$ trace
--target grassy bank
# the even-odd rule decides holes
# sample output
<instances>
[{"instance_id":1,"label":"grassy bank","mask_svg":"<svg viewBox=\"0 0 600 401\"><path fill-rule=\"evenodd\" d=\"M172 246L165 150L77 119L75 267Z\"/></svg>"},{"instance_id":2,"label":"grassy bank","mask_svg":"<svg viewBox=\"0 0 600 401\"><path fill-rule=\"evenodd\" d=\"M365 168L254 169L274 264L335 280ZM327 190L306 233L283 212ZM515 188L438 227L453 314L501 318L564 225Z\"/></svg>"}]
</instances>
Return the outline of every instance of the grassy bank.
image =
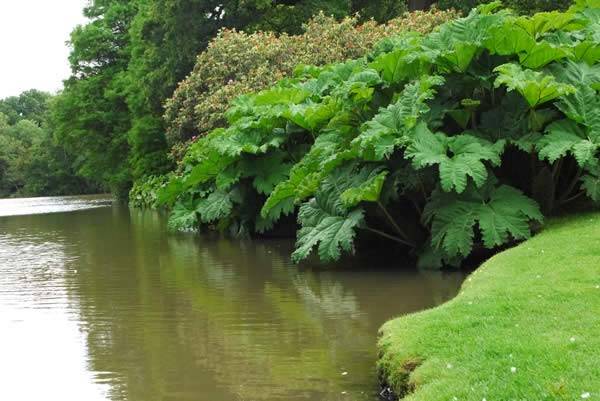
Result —
<instances>
[{"instance_id":1,"label":"grassy bank","mask_svg":"<svg viewBox=\"0 0 600 401\"><path fill-rule=\"evenodd\" d=\"M557 400L600 399L600 213L590 213L575 217L552 220L540 234L516 247L494 256L467 279L459 295L451 301L434 309L392 320L383 326L379 345L381 354L379 367L383 377L397 394L409 400L445 401L460 400Z\"/></svg>"}]
</instances>

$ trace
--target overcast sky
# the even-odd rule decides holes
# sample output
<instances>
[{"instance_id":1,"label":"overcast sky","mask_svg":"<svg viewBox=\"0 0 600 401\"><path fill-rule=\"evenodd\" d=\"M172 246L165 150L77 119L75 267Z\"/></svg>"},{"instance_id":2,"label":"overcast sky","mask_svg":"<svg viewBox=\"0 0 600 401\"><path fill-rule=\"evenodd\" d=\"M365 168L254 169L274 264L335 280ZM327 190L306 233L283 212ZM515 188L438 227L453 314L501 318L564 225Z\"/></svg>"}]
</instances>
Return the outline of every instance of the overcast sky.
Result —
<instances>
[{"instance_id":1,"label":"overcast sky","mask_svg":"<svg viewBox=\"0 0 600 401\"><path fill-rule=\"evenodd\" d=\"M82 11L88 0L0 0L0 98L19 94L25 90L34 88L52 92L59 90L62 86L62 80L69 76L70 71L67 59L69 52L68 46L64 43L69 39L69 34L76 25L85 22Z\"/></svg>"}]
</instances>

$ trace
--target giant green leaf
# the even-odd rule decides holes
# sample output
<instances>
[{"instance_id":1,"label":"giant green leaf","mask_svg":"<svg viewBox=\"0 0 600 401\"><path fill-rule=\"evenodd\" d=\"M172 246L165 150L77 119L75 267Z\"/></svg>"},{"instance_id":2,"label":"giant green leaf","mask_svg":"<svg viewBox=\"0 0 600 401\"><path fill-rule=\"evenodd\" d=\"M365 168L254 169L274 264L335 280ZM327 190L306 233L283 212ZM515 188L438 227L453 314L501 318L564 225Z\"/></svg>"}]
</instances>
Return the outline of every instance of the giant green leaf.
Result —
<instances>
[{"instance_id":1,"label":"giant green leaf","mask_svg":"<svg viewBox=\"0 0 600 401\"><path fill-rule=\"evenodd\" d=\"M431 241L434 248L443 250L448 257L460 256L466 256L472 251L475 235L475 228L479 228L484 245L489 248L504 244L511 239L527 239L531 234L529 221L539 221L543 218L536 203L518 190L508 185L496 186L495 181L491 180L487 185L479 189L471 185L464 193L459 194L437 190L433 192L431 199L424 211L424 220L427 224L431 224Z\"/></svg>"},{"instance_id":2,"label":"giant green leaf","mask_svg":"<svg viewBox=\"0 0 600 401\"><path fill-rule=\"evenodd\" d=\"M577 90L571 85L557 82L553 76L544 74L543 73L527 69L522 69L518 64L512 63L508 63L499 66L494 69L499 74L494 84L496 88L505 85L509 91L516 90L526 99L530 107L534 108L539 105L570 93L574 93Z\"/></svg>"},{"instance_id":3,"label":"giant green leaf","mask_svg":"<svg viewBox=\"0 0 600 401\"><path fill-rule=\"evenodd\" d=\"M295 104L289 105L289 108L283 112L283 116L306 130L313 131L319 127L327 123L338 110L337 105L331 101L328 101L320 103L309 102L297 105Z\"/></svg>"},{"instance_id":4,"label":"giant green leaf","mask_svg":"<svg viewBox=\"0 0 600 401\"><path fill-rule=\"evenodd\" d=\"M401 93L396 102L391 104L386 109L380 109L379 113L361 127L361 132L352 142L353 147L367 160L382 160L394 152L395 147L405 142L411 131L417 123L418 118L429 110L426 101L432 98L436 92L434 87L443 84L444 80L439 76L427 76L408 84Z\"/></svg>"},{"instance_id":5,"label":"giant green leaf","mask_svg":"<svg viewBox=\"0 0 600 401\"><path fill-rule=\"evenodd\" d=\"M234 158L230 156L221 155L216 152L207 153L206 158L202 159L199 164L195 165L182 181L186 188L192 187L206 182L214 178L228 167L234 160Z\"/></svg>"},{"instance_id":6,"label":"giant green leaf","mask_svg":"<svg viewBox=\"0 0 600 401\"><path fill-rule=\"evenodd\" d=\"M268 196L278 184L288 178L292 164L286 161L286 156L284 152L277 152L273 152L261 157L251 157L243 160L237 168L244 177L249 177L253 179L252 183L257 192Z\"/></svg>"},{"instance_id":7,"label":"giant green leaf","mask_svg":"<svg viewBox=\"0 0 600 401\"><path fill-rule=\"evenodd\" d=\"M598 42L590 41L583 41L577 45L573 48L574 58L579 61L582 61L589 65L593 65L597 63L600 58L600 45Z\"/></svg>"},{"instance_id":8,"label":"giant green leaf","mask_svg":"<svg viewBox=\"0 0 600 401\"><path fill-rule=\"evenodd\" d=\"M537 38L546 33L549 32L562 29L570 23L575 17L575 15L571 13L566 13L558 11L553 11L549 12L539 12L531 16L525 16L517 18L514 22L515 25L524 30L530 35L535 38Z\"/></svg>"},{"instance_id":9,"label":"giant green leaf","mask_svg":"<svg viewBox=\"0 0 600 401\"><path fill-rule=\"evenodd\" d=\"M523 51L519 53L519 60L520 64L527 68L538 69L554 61L566 58L573 55L572 51L570 49L563 47L554 45L546 41L540 41L542 42L537 42Z\"/></svg>"},{"instance_id":10,"label":"giant green leaf","mask_svg":"<svg viewBox=\"0 0 600 401\"><path fill-rule=\"evenodd\" d=\"M382 167L371 163L362 166L357 162L351 162L335 169L324 179L314 197L302 205L299 212L298 219L302 227L298 233L297 249L293 256L296 261L306 258L313 247L319 244L319 255L322 260L334 260L339 258L341 249L347 252L352 251L352 244L355 229L359 227L363 220L363 209L352 209L361 202L378 202L387 172Z\"/></svg>"},{"instance_id":11,"label":"giant green leaf","mask_svg":"<svg viewBox=\"0 0 600 401\"><path fill-rule=\"evenodd\" d=\"M381 171L380 167L367 166L352 174L351 177L352 183L348 185L349 187L342 192L340 196L340 199L343 205L347 208L353 207L364 201L375 202L379 200L380 194L387 175L389 171Z\"/></svg>"},{"instance_id":12,"label":"giant green leaf","mask_svg":"<svg viewBox=\"0 0 600 401\"><path fill-rule=\"evenodd\" d=\"M499 165L502 148L482 139L466 134L450 137L442 133L433 133L427 130L422 130L414 139L413 143L406 149L406 156L411 159L415 168L423 168L433 165L438 165L441 186L446 191L455 191L459 193L463 192L467 186L469 176L476 184L479 188L485 183L488 176L487 168L483 161L488 161L493 165Z\"/></svg>"},{"instance_id":13,"label":"giant green leaf","mask_svg":"<svg viewBox=\"0 0 600 401\"><path fill-rule=\"evenodd\" d=\"M261 210L261 217L273 220L278 220L282 215L286 215L290 213L294 210L294 206L295 200L300 197L297 194L298 190L298 186L310 186L312 190L306 192L312 192L316 191L319 182L319 178L316 174L308 173L305 168L294 168L291 173L289 179L278 184L273 190L265 202Z\"/></svg>"},{"instance_id":14,"label":"giant green leaf","mask_svg":"<svg viewBox=\"0 0 600 401\"><path fill-rule=\"evenodd\" d=\"M555 122L549 125L546 130L546 134L539 140L538 147L538 153L540 158L554 162L570 153L574 156L580 166L584 168L587 164L596 160L596 154L600 146L600 138L589 136L585 129L572 120L564 119Z\"/></svg>"},{"instance_id":15,"label":"giant green leaf","mask_svg":"<svg viewBox=\"0 0 600 401\"><path fill-rule=\"evenodd\" d=\"M448 71L455 71L461 73L465 72L480 49L476 44L465 42L455 42L452 47L452 48L447 51L441 52L437 62L439 67Z\"/></svg>"},{"instance_id":16,"label":"giant green leaf","mask_svg":"<svg viewBox=\"0 0 600 401\"><path fill-rule=\"evenodd\" d=\"M355 210L345 215L330 215L320 211L314 211L319 207L313 200L300 208L299 218L302 222L303 218L311 223L303 223L303 227L299 230L297 236L296 249L292 255L292 260L298 262L306 258L315 246L318 246L318 253L321 260L326 261L331 261L339 259L342 250L348 252L353 251L353 246L356 228L362 224L364 219L364 213L362 209Z\"/></svg>"},{"instance_id":17,"label":"giant green leaf","mask_svg":"<svg viewBox=\"0 0 600 401\"><path fill-rule=\"evenodd\" d=\"M578 123L585 125L589 130L592 137L598 137L600 134L600 99L596 91L585 85L581 85L575 93L564 97L561 100L557 105L560 110L570 119Z\"/></svg>"},{"instance_id":18,"label":"giant green leaf","mask_svg":"<svg viewBox=\"0 0 600 401\"><path fill-rule=\"evenodd\" d=\"M157 203L160 205L165 205L169 206L173 205L179 196L184 192L185 188L181 178L180 177L172 176L166 185L162 187L157 190Z\"/></svg>"},{"instance_id":19,"label":"giant green leaf","mask_svg":"<svg viewBox=\"0 0 600 401\"><path fill-rule=\"evenodd\" d=\"M172 209L168 221L168 229L175 231L189 231L197 228L198 220L198 216L196 210L196 205L191 197L186 198L188 199L179 200Z\"/></svg>"},{"instance_id":20,"label":"giant green leaf","mask_svg":"<svg viewBox=\"0 0 600 401\"><path fill-rule=\"evenodd\" d=\"M243 153L254 154L265 153L273 149L279 148L288 138L278 130L271 130L267 133L265 130L252 128L246 129L239 129L237 126L229 129L222 135L212 141L210 145L221 155L234 158L239 156Z\"/></svg>"},{"instance_id":21,"label":"giant green leaf","mask_svg":"<svg viewBox=\"0 0 600 401\"><path fill-rule=\"evenodd\" d=\"M256 106L264 106L268 105L270 106L280 104L284 105L293 104L297 104L303 102L311 93L303 88L276 86L273 88L265 90L256 95L253 99Z\"/></svg>"},{"instance_id":22,"label":"giant green leaf","mask_svg":"<svg viewBox=\"0 0 600 401\"><path fill-rule=\"evenodd\" d=\"M293 205L313 195L318 188L324 175L336 166L335 159L347 146L347 139L344 133L336 130L332 130L319 136L307 154L291 168L288 179L277 184L266 201L261 211L261 216L265 218L269 217L275 220L279 218L281 212L286 214L293 210Z\"/></svg>"},{"instance_id":23,"label":"giant green leaf","mask_svg":"<svg viewBox=\"0 0 600 401\"><path fill-rule=\"evenodd\" d=\"M514 20L512 19L504 24L491 29L488 37L485 42L485 45L492 54L496 54L504 56L517 54L535 46L535 39L524 29L514 24Z\"/></svg>"},{"instance_id":24,"label":"giant green leaf","mask_svg":"<svg viewBox=\"0 0 600 401\"><path fill-rule=\"evenodd\" d=\"M474 10L467 17L451 21L443 25L437 30L427 36L423 42L423 46L434 59L439 69L445 72L457 72L461 73L465 72L477 55L481 52L483 45L488 39L494 29L503 24L506 18L506 13L501 13L493 14L481 13L480 10Z\"/></svg>"},{"instance_id":25,"label":"giant green leaf","mask_svg":"<svg viewBox=\"0 0 600 401\"><path fill-rule=\"evenodd\" d=\"M581 179L582 183L582 187L586 193L587 196L595 202L600 202L600 168L596 167L596 168L585 175Z\"/></svg>"},{"instance_id":26,"label":"giant green leaf","mask_svg":"<svg viewBox=\"0 0 600 401\"><path fill-rule=\"evenodd\" d=\"M572 16L566 17L566 19L558 18L555 24L547 19L551 17L549 13L542 19L537 18L541 13L532 18L524 17L507 19L503 25L492 27L484 44L492 54L496 54L506 56L517 54L520 62L524 67L536 69L541 67L553 61L574 55L572 51L562 46L558 46L546 40L536 41L537 37L548 30L554 30L556 27L566 23L572 19ZM565 13L558 13L562 15Z\"/></svg>"},{"instance_id":27,"label":"giant green leaf","mask_svg":"<svg viewBox=\"0 0 600 401\"><path fill-rule=\"evenodd\" d=\"M199 214L202 222L207 223L226 217L232 212L233 204L230 193L224 191L218 190L213 192L206 197L198 201L196 206L196 210Z\"/></svg>"},{"instance_id":28,"label":"giant green leaf","mask_svg":"<svg viewBox=\"0 0 600 401\"><path fill-rule=\"evenodd\" d=\"M577 91L573 94L563 97L557 106L569 119L558 121L548 126L546 130L547 134L540 140L539 147L540 158L546 158L552 162L570 153L574 156L580 166L583 167L597 160L597 153L600 148L600 99L596 91L589 84L597 80L594 70L575 64L571 65L578 67L579 74L573 73L571 79L579 75L583 83L577 86ZM572 67L569 71L573 71Z\"/></svg>"},{"instance_id":29,"label":"giant green leaf","mask_svg":"<svg viewBox=\"0 0 600 401\"><path fill-rule=\"evenodd\" d=\"M553 64L549 69L559 82L569 84L575 87L592 87L600 85L600 65L590 65L584 61L577 62L570 60L566 60L560 63Z\"/></svg>"},{"instance_id":30,"label":"giant green leaf","mask_svg":"<svg viewBox=\"0 0 600 401\"><path fill-rule=\"evenodd\" d=\"M379 72L383 80L389 84L394 84L406 80L416 79L417 78L430 70L432 61L428 55L420 50L421 37L415 33L406 33L396 38L398 48L392 51L380 55L368 66Z\"/></svg>"}]
</instances>

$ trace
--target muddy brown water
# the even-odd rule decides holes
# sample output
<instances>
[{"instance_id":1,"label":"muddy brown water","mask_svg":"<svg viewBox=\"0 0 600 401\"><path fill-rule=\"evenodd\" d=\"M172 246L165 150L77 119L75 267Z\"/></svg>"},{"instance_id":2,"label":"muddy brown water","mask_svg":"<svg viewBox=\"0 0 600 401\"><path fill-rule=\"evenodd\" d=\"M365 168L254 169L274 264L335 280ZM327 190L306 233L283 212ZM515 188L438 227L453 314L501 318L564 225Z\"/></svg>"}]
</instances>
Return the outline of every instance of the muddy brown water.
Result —
<instances>
[{"instance_id":1,"label":"muddy brown water","mask_svg":"<svg viewBox=\"0 0 600 401\"><path fill-rule=\"evenodd\" d=\"M103 196L0 200L0 401L216 401L377 400L377 386L375 367L377 330L388 318L438 305L455 295L464 277L461 273L419 272L385 255L351 259L331 267L310 263L299 267L289 262L292 240L252 240L240 241L167 233L165 217L155 212L144 212L113 205Z\"/></svg>"}]
</instances>

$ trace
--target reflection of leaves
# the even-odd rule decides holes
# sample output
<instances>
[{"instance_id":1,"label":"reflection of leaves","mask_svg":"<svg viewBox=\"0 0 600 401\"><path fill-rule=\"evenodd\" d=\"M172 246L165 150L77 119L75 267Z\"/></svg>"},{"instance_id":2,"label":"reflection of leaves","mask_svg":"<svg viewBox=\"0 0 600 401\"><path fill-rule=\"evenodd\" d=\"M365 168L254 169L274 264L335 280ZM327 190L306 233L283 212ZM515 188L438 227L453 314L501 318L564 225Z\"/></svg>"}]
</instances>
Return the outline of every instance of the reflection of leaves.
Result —
<instances>
[{"instance_id":1,"label":"reflection of leaves","mask_svg":"<svg viewBox=\"0 0 600 401\"><path fill-rule=\"evenodd\" d=\"M318 310L328 316L335 317L345 316L355 319L360 315L359 307L355 296L350 292L345 292L343 287L340 283L334 282L321 282L319 292L313 291L309 282L304 276L297 275L293 280L293 284L296 290L306 305L310 307L311 311Z\"/></svg>"}]
</instances>

